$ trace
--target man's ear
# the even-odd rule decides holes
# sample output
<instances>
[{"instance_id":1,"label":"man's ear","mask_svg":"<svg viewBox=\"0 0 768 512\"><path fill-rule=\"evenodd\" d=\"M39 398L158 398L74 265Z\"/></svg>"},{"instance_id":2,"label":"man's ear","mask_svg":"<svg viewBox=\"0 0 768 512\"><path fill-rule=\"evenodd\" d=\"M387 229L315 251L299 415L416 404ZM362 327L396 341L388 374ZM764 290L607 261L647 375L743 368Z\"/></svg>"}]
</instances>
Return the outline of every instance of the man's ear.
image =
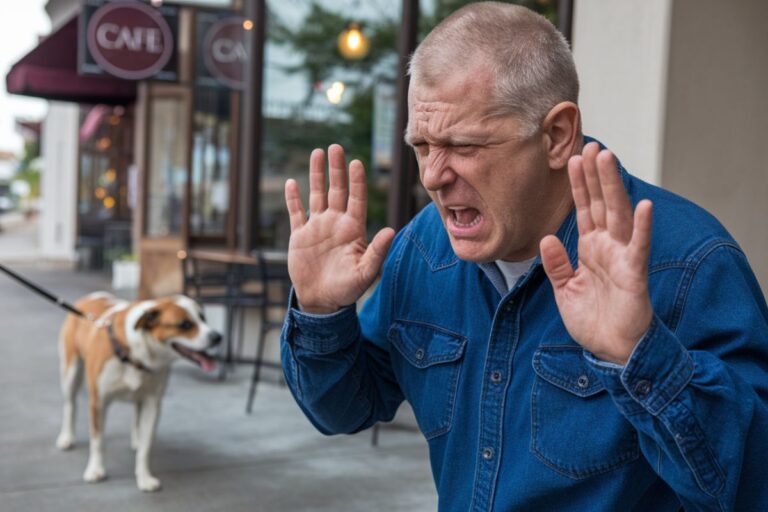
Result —
<instances>
[{"instance_id":1,"label":"man's ear","mask_svg":"<svg viewBox=\"0 0 768 512\"><path fill-rule=\"evenodd\" d=\"M149 309L138 319L134 327L135 330L144 330L151 329L156 324L160 314L160 311L157 309Z\"/></svg>"},{"instance_id":2,"label":"man's ear","mask_svg":"<svg viewBox=\"0 0 768 512\"><path fill-rule=\"evenodd\" d=\"M566 169L569 158L575 153L581 138L580 121L580 112L578 106L572 102L566 101L558 104L549 111L542 124L542 129L546 144L550 169Z\"/></svg>"}]
</instances>

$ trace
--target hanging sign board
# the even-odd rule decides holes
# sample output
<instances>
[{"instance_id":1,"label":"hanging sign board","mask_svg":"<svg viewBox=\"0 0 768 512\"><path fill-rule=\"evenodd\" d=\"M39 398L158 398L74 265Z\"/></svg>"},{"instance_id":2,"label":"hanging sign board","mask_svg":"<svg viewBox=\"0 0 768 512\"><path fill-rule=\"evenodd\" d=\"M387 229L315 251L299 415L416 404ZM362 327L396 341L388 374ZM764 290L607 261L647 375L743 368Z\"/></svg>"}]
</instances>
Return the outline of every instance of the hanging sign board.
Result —
<instances>
[{"instance_id":1,"label":"hanging sign board","mask_svg":"<svg viewBox=\"0 0 768 512\"><path fill-rule=\"evenodd\" d=\"M197 54L198 58L197 75L198 84L211 87L219 87L223 86L240 91L245 87L246 77L246 67L248 60L248 51L247 38L253 28L253 23L245 18L225 11L210 12L200 11L197 15L197 25L198 43Z\"/></svg>"},{"instance_id":2,"label":"hanging sign board","mask_svg":"<svg viewBox=\"0 0 768 512\"><path fill-rule=\"evenodd\" d=\"M128 80L145 80L149 79L173 81L177 80L177 61L176 40L178 29L178 7L166 5L155 7L137 0L86 0L80 19L79 34L79 52L80 72L84 74L108 74Z\"/></svg>"}]
</instances>

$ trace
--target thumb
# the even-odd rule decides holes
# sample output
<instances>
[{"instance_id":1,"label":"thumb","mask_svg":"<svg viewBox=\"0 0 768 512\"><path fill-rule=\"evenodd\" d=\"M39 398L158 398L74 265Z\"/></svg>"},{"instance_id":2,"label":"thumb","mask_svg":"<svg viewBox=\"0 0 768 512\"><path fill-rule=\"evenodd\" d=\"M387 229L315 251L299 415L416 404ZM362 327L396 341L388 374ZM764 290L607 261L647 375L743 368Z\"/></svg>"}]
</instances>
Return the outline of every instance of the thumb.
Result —
<instances>
[{"instance_id":1,"label":"thumb","mask_svg":"<svg viewBox=\"0 0 768 512\"><path fill-rule=\"evenodd\" d=\"M391 228L384 228L377 233L367 248L361 259L361 268L366 280L373 280L378 273L388 252L395 235L395 231Z\"/></svg>"},{"instance_id":2,"label":"thumb","mask_svg":"<svg viewBox=\"0 0 768 512\"><path fill-rule=\"evenodd\" d=\"M545 271L551 282L554 289L557 290L565 285L574 274L574 271L569 260L567 253L563 245L558 238L552 235L547 235L540 243L540 248L542 263Z\"/></svg>"}]
</instances>

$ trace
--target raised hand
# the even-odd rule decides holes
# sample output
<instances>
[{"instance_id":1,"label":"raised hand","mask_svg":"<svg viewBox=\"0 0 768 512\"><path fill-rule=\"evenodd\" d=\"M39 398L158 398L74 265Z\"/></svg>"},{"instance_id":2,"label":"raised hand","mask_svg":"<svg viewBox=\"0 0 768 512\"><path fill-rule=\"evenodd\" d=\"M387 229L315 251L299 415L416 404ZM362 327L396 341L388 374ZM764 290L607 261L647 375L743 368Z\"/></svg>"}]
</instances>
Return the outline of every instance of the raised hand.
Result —
<instances>
[{"instance_id":1,"label":"raised hand","mask_svg":"<svg viewBox=\"0 0 768 512\"><path fill-rule=\"evenodd\" d=\"M578 343L601 359L620 364L625 364L633 349L650 325L653 313L648 290L648 261L650 249L652 214L652 203L645 199L638 204L634 212L617 169L615 158L609 150L600 151L597 143L586 144L581 156L574 156L569 160L568 169L576 210L579 236L577 270L572 268L562 243L551 234L540 242L542 264L552 284L557 305L566 329Z\"/></svg>"},{"instance_id":2,"label":"raised hand","mask_svg":"<svg viewBox=\"0 0 768 512\"><path fill-rule=\"evenodd\" d=\"M310 217L306 218L298 186L295 180L287 180L285 187L285 199L290 218L291 233L288 252L288 269L301 309L307 312L321 314L331 313L357 301L370 286L378 273L394 237L392 228L383 228L368 245L366 233L367 191L364 167L358 159L350 163L348 181L344 151L341 146L335 144L328 147L330 184L327 194L325 183L325 153L317 148L310 155L309 173L310 191L309 197Z\"/></svg>"}]
</instances>

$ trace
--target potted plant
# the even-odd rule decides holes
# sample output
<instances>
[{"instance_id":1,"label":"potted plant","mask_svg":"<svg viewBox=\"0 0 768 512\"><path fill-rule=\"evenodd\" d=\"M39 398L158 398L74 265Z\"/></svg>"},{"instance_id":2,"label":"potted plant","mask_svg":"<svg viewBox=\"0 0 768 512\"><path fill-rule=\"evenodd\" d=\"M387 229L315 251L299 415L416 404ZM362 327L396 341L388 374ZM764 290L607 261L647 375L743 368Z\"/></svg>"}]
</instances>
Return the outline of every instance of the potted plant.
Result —
<instances>
[{"instance_id":1,"label":"potted plant","mask_svg":"<svg viewBox=\"0 0 768 512\"><path fill-rule=\"evenodd\" d=\"M135 254L131 253L125 253L112 260L112 288L116 290L121 289L134 289L138 288L139 282L139 267L138 260Z\"/></svg>"}]
</instances>

